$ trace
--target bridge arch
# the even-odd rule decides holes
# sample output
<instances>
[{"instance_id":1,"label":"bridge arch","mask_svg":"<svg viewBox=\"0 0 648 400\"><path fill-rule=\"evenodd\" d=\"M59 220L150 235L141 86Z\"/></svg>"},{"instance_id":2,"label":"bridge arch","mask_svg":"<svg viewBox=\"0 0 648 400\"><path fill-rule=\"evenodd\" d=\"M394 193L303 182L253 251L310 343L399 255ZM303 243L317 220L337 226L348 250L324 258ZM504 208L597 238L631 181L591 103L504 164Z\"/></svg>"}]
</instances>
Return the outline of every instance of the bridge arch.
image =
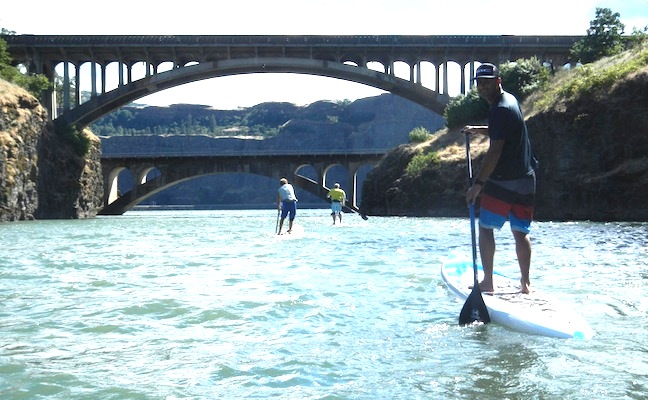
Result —
<instances>
[{"instance_id":1,"label":"bridge arch","mask_svg":"<svg viewBox=\"0 0 648 400\"><path fill-rule=\"evenodd\" d=\"M129 84L95 97L60 116L69 125L86 126L106 114L142 97L183 84L223 76L257 73L292 73L316 75L340 79L371 86L390 92L422 105L441 115L448 99L448 95L439 95L434 91L405 79L367 69L334 62L311 59L263 58L252 58L248 59L235 59L202 63L174 69L145 77Z\"/></svg>"}]
</instances>

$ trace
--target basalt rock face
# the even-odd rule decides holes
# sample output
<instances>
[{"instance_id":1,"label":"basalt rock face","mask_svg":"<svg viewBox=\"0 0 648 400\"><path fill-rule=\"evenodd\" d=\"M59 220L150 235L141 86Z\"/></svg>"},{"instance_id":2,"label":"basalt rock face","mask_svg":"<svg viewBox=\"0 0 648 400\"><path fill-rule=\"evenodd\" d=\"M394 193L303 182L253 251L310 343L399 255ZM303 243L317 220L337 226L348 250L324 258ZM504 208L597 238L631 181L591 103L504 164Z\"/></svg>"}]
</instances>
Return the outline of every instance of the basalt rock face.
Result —
<instances>
[{"instance_id":1,"label":"basalt rock face","mask_svg":"<svg viewBox=\"0 0 648 400\"><path fill-rule=\"evenodd\" d=\"M34 97L23 91L19 91L4 82L0 81L0 139L0 221L22 220L33 219L38 207L38 151L42 131L46 124L47 118L45 111Z\"/></svg>"},{"instance_id":2,"label":"basalt rock face","mask_svg":"<svg viewBox=\"0 0 648 400\"><path fill-rule=\"evenodd\" d=\"M92 139L91 151L85 158L77 156L71 146L54 134L52 124L48 122L47 113L37 100L25 91L4 81L0 81L0 221L59 218L85 218L95 216L102 204L103 190L100 157L100 141L88 132L83 132Z\"/></svg>"},{"instance_id":3,"label":"basalt rock face","mask_svg":"<svg viewBox=\"0 0 648 400\"><path fill-rule=\"evenodd\" d=\"M565 104L558 104L546 111L531 116L527 122L529 130L533 133L533 143L541 161L538 177L537 218L557 220L636 221L648 221L648 115L648 67L630 77L615 83L612 87Z\"/></svg>"},{"instance_id":4,"label":"basalt rock face","mask_svg":"<svg viewBox=\"0 0 648 400\"><path fill-rule=\"evenodd\" d=\"M558 102L546 110L528 115L527 124L534 149L540 161L537 178L536 220L648 221L648 100L648 66L636 73L594 93L566 102ZM424 146L401 146L386 156L384 161L370 173L364 183L361 210L369 215L450 216L467 216L464 194L467 186L467 172L463 135L456 131L443 130L434 134L432 140ZM440 161L428 167L415 177L409 176L405 171L410 160L421 151L438 152ZM473 169L477 171L488 145L487 139L474 137L471 142Z\"/></svg>"},{"instance_id":5,"label":"basalt rock face","mask_svg":"<svg viewBox=\"0 0 648 400\"><path fill-rule=\"evenodd\" d=\"M101 164L101 152L99 139L86 130L82 133L91 139L90 151L83 157L77 156L69 145L61 142L60 138L49 130L44 130L39 151L39 173L38 177L39 205L36 215L36 219L72 219L91 218L96 216L102 205L103 193L103 182Z\"/></svg>"}]
</instances>

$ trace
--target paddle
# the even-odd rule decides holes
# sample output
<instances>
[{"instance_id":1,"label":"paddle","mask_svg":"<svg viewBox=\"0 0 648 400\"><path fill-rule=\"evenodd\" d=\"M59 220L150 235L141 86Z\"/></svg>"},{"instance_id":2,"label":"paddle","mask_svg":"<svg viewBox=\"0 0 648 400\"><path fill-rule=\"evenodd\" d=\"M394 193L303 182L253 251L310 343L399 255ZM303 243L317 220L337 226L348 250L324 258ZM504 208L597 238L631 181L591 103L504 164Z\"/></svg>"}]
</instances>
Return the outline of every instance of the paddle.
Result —
<instances>
[{"instance_id":1,"label":"paddle","mask_svg":"<svg viewBox=\"0 0 648 400\"><path fill-rule=\"evenodd\" d=\"M459 316L459 324L463 326L475 322L479 322L486 324L490 322L490 317L486 306L478 282L476 241L474 207L472 202L469 206L471 228L472 250L472 257L474 278L473 289L467 298ZM470 141L469 134L465 135L466 152L468 175L468 181L469 187L472 186L472 168L470 152Z\"/></svg>"},{"instance_id":2,"label":"paddle","mask_svg":"<svg viewBox=\"0 0 648 400\"><path fill-rule=\"evenodd\" d=\"M344 206L344 208L345 208L352 211L352 212L356 213L361 216L362 219L364 220L368 220L368 217L364 214L358 211L357 211L353 208L348 206Z\"/></svg>"},{"instance_id":3,"label":"paddle","mask_svg":"<svg viewBox=\"0 0 648 400\"><path fill-rule=\"evenodd\" d=\"M278 233L280 218L280 210L277 210L277 217L275 230L275 234L279 234Z\"/></svg>"}]
</instances>

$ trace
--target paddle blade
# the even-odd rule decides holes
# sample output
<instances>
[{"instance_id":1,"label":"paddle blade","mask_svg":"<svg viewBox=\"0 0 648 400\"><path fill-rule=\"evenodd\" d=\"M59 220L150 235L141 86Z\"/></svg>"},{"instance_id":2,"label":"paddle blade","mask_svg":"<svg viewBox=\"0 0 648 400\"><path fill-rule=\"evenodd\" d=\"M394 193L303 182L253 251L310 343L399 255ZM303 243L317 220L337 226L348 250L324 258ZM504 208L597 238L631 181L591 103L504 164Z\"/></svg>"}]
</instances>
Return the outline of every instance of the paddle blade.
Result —
<instances>
[{"instance_id":1,"label":"paddle blade","mask_svg":"<svg viewBox=\"0 0 648 400\"><path fill-rule=\"evenodd\" d=\"M476 322L486 324L490 323L490 317L478 285L473 288L464 305L460 313L459 320L459 325L464 326Z\"/></svg>"}]
</instances>

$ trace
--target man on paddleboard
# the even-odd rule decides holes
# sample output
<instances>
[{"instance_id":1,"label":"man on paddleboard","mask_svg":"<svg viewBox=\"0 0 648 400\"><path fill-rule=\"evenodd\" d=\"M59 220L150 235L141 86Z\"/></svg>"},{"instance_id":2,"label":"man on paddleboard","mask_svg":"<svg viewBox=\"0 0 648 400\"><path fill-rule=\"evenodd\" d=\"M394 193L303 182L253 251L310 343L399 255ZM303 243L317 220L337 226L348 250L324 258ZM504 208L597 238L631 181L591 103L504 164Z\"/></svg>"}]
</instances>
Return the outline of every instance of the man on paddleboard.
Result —
<instances>
[{"instance_id":1,"label":"man on paddleboard","mask_svg":"<svg viewBox=\"0 0 648 400\"><path fill-rule=\"evenodd\" d=\"M340 225L342 222L342 208L344 205L346 198L345 191L341 189L339 183L335 183L333 189L328 191L327 198L331 199L331 215L333 219L333 226L336 222L336 214L338 217Z\"/></svg>"},{"instance_id":2,"label":"man on paddleboard","mask_svg":"<svg viewBox=\"0 0 648 400\"><path fill-rule=\"evenodd\" d=\"M475 78L478 94L488 102L490 106L487 126L467 125L460 131L465 134L481 134L489 136L489 147L478 173L471 186L466 193L467 204L473 203L480 194L479 241L480 254L484 272L484 278L480 285L480 289L485 292L494 292L493 271L495 248L494 229L500 229L508 219L515 240L517 256L521 274L521 293L530 293L530 281L531 245L529 234L534 209L536 182L534 169L536 162L532 151L524 118L517 100L514 96L503 90L498 67L489 63L484 63L477 68Z\"/></svg>"},{"instance_id":3,"label":"man on paddleboard","mask_svg":"<svg viewBox=\"0 0 648 400\"><path fill-rule=\"evenodd\" d=\"M289 216L289 228L287 234L292 232L293 223L296 215L296 208L297 198L296 198L293 186L289 184L287 178L281 178L277 196L277 209L281 211L281 217L277 234L280 234L286 217Z\"/></svg>"}]
</instances>

